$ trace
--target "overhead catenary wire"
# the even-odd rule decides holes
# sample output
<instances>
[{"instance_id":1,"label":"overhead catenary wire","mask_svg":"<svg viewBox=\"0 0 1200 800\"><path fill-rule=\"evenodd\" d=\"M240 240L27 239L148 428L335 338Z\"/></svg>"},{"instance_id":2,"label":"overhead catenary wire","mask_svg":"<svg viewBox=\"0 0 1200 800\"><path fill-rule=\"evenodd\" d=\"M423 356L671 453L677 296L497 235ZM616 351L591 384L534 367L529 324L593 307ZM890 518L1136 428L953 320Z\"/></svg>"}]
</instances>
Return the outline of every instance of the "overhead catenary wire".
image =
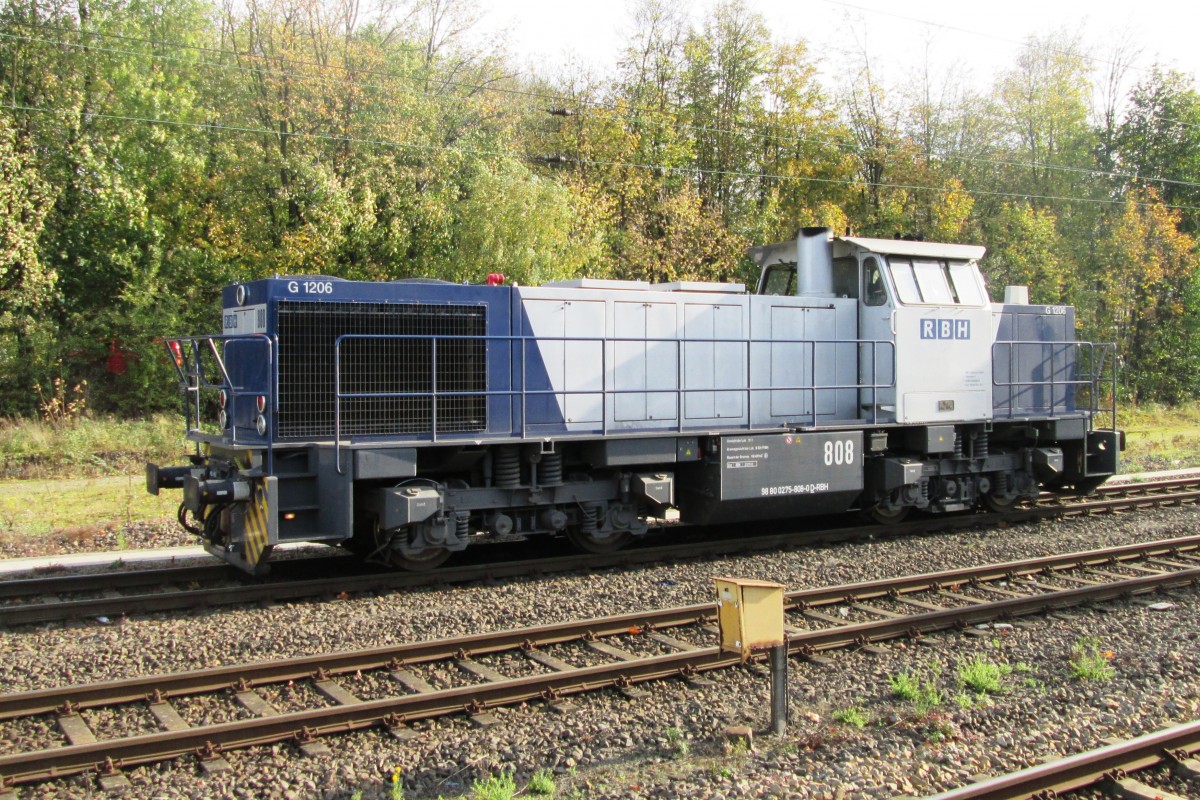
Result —
<instances>
[{"instance_id":1,"label":"overhead catenary wire","mask_svg":"<svg viewBox=\"0 0 1200 800\"><path fill-rule=\"evenodd\" d=\"M928 27L960 33L1023 47L1028 46L1028 42L990 33L906 15L894 11L872 8L843 0L821 0L827 4L915 23ZM1148 68L1130 64L1124 64L1077 50L1046 46L1050 51L1118 69L1125 67L1141 72L1151 72L1155 67ZM1200 128L1200 123L1155 115L1158 120L1194 128Z\"/></svg>"},{"instance_id":2,"label":"overhead catenary wire","mask_svg":"<svg viewBox=\"0 0 1200 800\"><path fill-rule=\"evenodd\" d=\"M948 194L957 191L974 196L1106 205L1124 205L1130 202L1139 207L1163 207L1174 210L1200 211L1200 206L1178 205L1123 199L1092 198L950 187L875 182L856 180L704 168L577 158L565 156L560 159L570 164L668 172L685 175L720 175L761 180L842 185L858 188L868 186L880 188ZM329 141L341 143L372 145L429 152L446 152L475 156L536 161L538 157L510 152L444 145L430 145L381 139L297 131L282 133L276 129L256 127L223 125L215 123L109 114L89 111L83 113L90 118L197 129L226 131L247 134ZM36 107L0 102L0 107L15 111L64 115L82 113L74 109Z\"/></svg>"},{"instance_id":3,"label":"overhead catenary wire","mask_svg":"<svg viewBox=\"0 0 1200 800\"><path fill-rule=\"evenodd\" d=\"M91 30L19 23L28 27L132 41L162 47L193 50L230 57L287 63L324 70L334 70L469 90L504 93L528 98L618 111L617 104L607 104L585 98L569 98L565 96L433 77L375 70L362 70L337 64L316 62L233 51L196 45L161 42L144 38ZM930 161L961 162L1077 174L1195 188L1200 186L1200 182L1171 178L1033 161L1026 162L920 150L919 154ZM41 39L0 32L0 37L57 46L95 49L101 52L162 60L177 63L258 73L305 80L315 80L316 76L243 64L224 64L205 61L195 62L162 54L100 47L62 40ZM659 127L669 125L699 132L731 135L770 136L774 134L762 130L740 131L691 123L680 123L676 114L674 122L645 118L637 121ZM829 145L863 160L864 154L843 140L798 136L792 132L775 137L782 143ZM336 82L352 87L385 91L389 88L382 85L342 79ZM871 10L837 0L824 0L830 3L863 10ZM651 115L665 115L670 113L650 108ZM630 110L645 112L645 108L634 106ZM439 96L427 91L421 92L429 96ZM911 21L923 22L914 18L902 17ZM885 152L894 152L894 148L885 148Z\"/></svg>"}]
</instances>

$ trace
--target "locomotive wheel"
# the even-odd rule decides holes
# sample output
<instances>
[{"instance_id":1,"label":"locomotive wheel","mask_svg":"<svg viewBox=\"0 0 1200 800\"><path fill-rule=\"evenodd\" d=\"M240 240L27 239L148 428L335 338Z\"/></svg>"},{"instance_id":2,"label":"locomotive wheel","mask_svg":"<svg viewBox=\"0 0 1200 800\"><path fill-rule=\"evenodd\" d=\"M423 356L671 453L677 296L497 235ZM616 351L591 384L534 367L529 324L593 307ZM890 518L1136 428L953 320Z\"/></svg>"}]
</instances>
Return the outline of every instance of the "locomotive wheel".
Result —
<instances>
[{"instance_id":1,"label":"locomotive wheel","mask_svg":"<svg viewBox=\"0 0 1200 800\"><path fill-rule=\"evenodd\" d=\"M421 572L432 570L443 564L449 559L451 552L444 548L430 548L423 551L417 556L405 556L393 551L389 557L389 563L394 566L408 571Z\"/></svg>"},{"instance_id":2,"label":"locomotive wheel","mask_svg":"<svg viewBox=\"0 0 1200 800\"><path fill-rule=\"evenodd\" d=\"M993 494L989 493L983 496L983 503L988 510L997 513L1004 513L1010 511L1016 507L1021 498L1017 495L1013 495L1009 497L999 498Z\"/></svg>"},{"instance_id":3,"label":"locomotive wheel","mask_svg":"<svg viewBox=\"0 0 1200 800\"><path fill-rule=\"evenodd\" d=\"M903 506L895 509L885 508L877 504L866 511L869 518L876 523L887 525L898 524L907 517L911 510L911 506Z\"/></svg>"},{"instance_id":4,"label":"locomotive wheel","mask_svg":"<svg viewBox=\"0 0 1200 800\"><path fill-rule=\"evenodd\" d=\"M569 527L565 533L567 539L578 549L585 552L602 555L616 552L626 546L632 538L632 534L628 532L615 532L601 539L590 534L584 533L575 527Z\"/></svg>"}]
</instances>

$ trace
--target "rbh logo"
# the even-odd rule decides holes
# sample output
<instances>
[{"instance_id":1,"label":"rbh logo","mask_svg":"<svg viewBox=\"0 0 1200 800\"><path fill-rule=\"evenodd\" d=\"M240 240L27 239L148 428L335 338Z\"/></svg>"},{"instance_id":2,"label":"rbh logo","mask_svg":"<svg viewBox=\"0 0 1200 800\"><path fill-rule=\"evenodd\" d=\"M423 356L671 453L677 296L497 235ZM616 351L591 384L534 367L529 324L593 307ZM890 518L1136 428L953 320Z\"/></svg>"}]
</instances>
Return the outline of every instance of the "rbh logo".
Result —
<instances>
[{"instance_id":1,"label":"rbh logo","mask_svg":"<svg viewBox=\"0 0 1200 800\"><path fill-rule=\"evenodd\" d=\"M966 340L970 339L970 320L964 319L947 319L925 318L920 321L920 338L925 339L945 339Z\"/></svg>"}]
</instances>

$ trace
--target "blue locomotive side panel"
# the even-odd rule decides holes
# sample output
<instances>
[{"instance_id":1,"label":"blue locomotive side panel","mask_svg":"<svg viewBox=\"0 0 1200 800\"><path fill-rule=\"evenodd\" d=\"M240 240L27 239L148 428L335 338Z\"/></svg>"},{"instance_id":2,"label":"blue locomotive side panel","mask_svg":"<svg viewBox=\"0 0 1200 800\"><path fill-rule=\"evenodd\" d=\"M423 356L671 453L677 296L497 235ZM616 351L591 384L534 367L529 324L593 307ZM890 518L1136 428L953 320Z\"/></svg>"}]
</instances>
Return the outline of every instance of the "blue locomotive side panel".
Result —
<instances>
[{"instance_id":1,"label":"blue locomotive side panel","mask_svg":"<svg viewBox=\"0 0 1200 800\"><path fill-rule=\"evenodd\" d=\"M996 312L999 322L992 352L993 386L993 406L997 417L1043 416L1075 413L1077 388L1082 384L1089 386L1093 378L1085 373L1107 350L1096 352L1090 343L1075 342L1075 308L1067 306L1007 304L999 306Z\"/></svg>"},{"instance_id":2,"label":"blue locomotive side panel","mask_svg":"<svg viewBox=\"0 0 1200 800\"><path fill-rule=\"evenodd\" d=\"M337 438L405 440L461 435L511 436L511 376L507 352L510 333L509 288L416 281L369 283L322 278L266 279L225 289L225 334L259 334L265 338L226 342L226 358L234 385L262 385L265 371L275 370L269 436L278 441L325 441ZM249 358L239 349L260 344L268 337L274 344L274 366L261 353Z\"/></svg>"}]
</instances>

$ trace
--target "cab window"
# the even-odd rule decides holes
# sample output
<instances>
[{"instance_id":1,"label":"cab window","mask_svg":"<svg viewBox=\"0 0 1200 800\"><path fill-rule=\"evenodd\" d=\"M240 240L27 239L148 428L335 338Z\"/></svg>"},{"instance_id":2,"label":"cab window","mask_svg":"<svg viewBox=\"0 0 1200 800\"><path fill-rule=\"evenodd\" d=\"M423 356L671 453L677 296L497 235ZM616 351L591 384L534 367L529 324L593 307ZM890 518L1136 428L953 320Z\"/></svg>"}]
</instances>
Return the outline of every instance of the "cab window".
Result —
<instances>
[{"instance_id":1,"label":"cab window","mask_svg":"<svg viewBox=\"0 0 1200 800\"><path fill-rule=\"evenodd\" d=\"M976 269L972 262L949 262L941 260L890 257L889 263L900 301L905 304L982 306L988 303Z\"/></svg>"},{"instance_id":2,"label":"cab window","mask_svg":"<svg viewBox=\"0 0 1200 800\"><path fill-rule=\"evenodd\" d=\"M941 263L934 261L915 260L912 264L923 302L941 305L955 304L955 299L950 288L947 275Z\"/></svg>"},{"instance_id":3,"label":"cab window","mask_svg":"<svg viewBox=\"0 0 1200 800\"><path fill-rule=\"evenodd\" d=\"M878 260L874 258L868 258L863 261L863 301L866 306L881 306L887 303L887 294L881 269Z\"/></svg>"},{"instance_id":4,"label":"cab window","mask_svg":"<svg viewBox=\"0 0 1200 800\"><path fill-rule=\"evenodd\" d=\"M759 294L768 295L782 295L786 296L795 294L795 264L787 263L778 263L767 267L760 287Z\"/></svg>"},{"instance_id":5,"label":"cab window","mask_svg":"<svg viewBox=\"0 0 1200 800\"><path fill-rule=\"evenodd\" d=\"M980 282L978 272L971 263L961 262L950 262L949 267L949 275L959 303L969 305L985 305L987 301L985 293Z\"/></svg>"},{"instance_id":6,"label":"cab window","mask_svg":"<svg viewBox=\"0 0 1200 800\"><path fill-rule=\"evenodd\" d=\"M858 298L858 261L853 256L834 258L832 264L832 286L835 296L845 298Z\"/></svg>"}]
</instances>

